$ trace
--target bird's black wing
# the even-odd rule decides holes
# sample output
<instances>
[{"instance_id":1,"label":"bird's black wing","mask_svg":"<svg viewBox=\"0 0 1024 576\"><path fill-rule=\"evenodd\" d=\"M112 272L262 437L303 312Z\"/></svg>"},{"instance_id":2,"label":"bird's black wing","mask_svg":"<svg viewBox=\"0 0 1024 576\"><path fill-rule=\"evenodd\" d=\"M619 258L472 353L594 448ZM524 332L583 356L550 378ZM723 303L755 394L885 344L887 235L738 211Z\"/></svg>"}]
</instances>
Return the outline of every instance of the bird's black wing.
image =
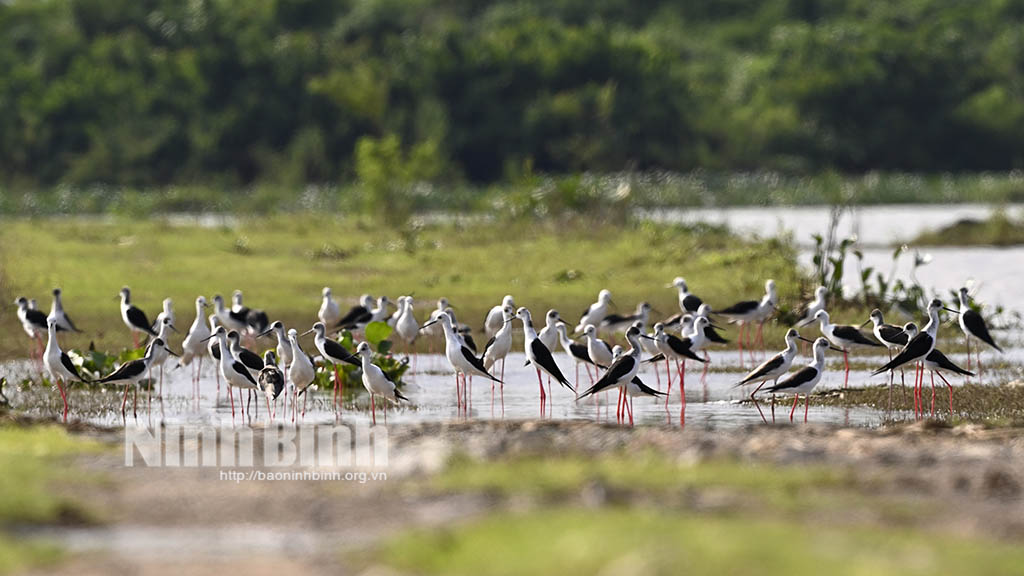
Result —
<instances>
[{"instance_id":1,"label":"bird's black wing","mask_svg":"<svg viewBox=\"0 0 1024 576\"><path fill-rule=\"evenodd\" d=\"M232 368L235 372L243 375L253 385L258 387L258 384L254 378L245 365L241 361L235 360L232 365Z\"/></svg>"},{"instance_id":2,"label":"bird's black wing","mask_svg":"<svg viewBox=\"0 0 1024 576\"><path fill-rule=\"evenodd\" d=\"M602 391L618 384L627 375L634 369L637 360L631 355L626 355L613 362L612 364L597 382L577 398L582 399L588 396Z\"/></svg>"},{"instance_id":3,"label":"bird's black wing","mask_svg":"<svg viewBox=\"0 0 1024 576\"><path fill-rule=\"evenodd\" d=\"M470 333L466 332L467 333L462 334L463 339L467 347L475 353L477 349L476 345Z\"/></svg>"},{"instance_id":4,"label":"bird's black wing","mask_svg":"<svg viewBox=\"0 0 1024 576\"><path fill-rule=\"evenodd\" d=\"M669 334L667 337L667 342L671 349L677 354L689 359L695 360L704 363L704 359L697 355L691 350L692 342L689 338L679 338Z\"/></svg>"},{"instance_id":5,"label":"bird's black wing","mask_svg":"<svg viewBox=\"0 0 1024 576\"><path fill-rule=\"evenodd\" d=\"M644 383L640 380L639 376L634 376L631 382L638 387L642 393L652 396L665 396L668 394L666 392L662 392L651 388Z\"/></svg>"},{"instance_id":6,"label":"bird's black wing","mask_svg":"<svg viewBox=\"0 0 1024 576\"><path fill-rule=\"evenodd\" d=\"M882 367L872 372L873 376L896 368L909 362L919 360L925 356L933 345L932 337L926 332L921 332L913 338L901 352L889 362Z\"/></svg>"},{"instance_id":7,"label":"bird's black wing","mask_svg":"<svg viewBox=\"0 0 1024 576\"><path fill-rule=\"evenodd\" d=\"M764 390L766 392L770 392L783 391L797 388L805 384L817 376L818 370L810 366L805 366L797 372L775 385Z\"/></svg>"},{"instance_id":8,"label":"bird's black wing","mask_svg":"<svg viewBox=\"0 0 1024 576\"><path fill-rule=\"evenodd\" d=\"M601 326L608 326L622 323L630 320L630 317L617 314L610 314L604 318L601 322Z\"/></svg>"},{"instance_id":9,"label":"bird's black wing","mask_svg":"<svg viewBox=\"0 0 1024 576\"><path fill-rule=\"evenodd\" d=\"M354 326L360 318L369 313L369 310L360 305L351 308L338 322L335 327L345 328Z\"/></svg>"},{"instance_id":10,"label":"bird's black wing","mask_svg":"<svg viewBox=\"0 0 1024 576\"><path fill-rule=\"evenodd\" d=\"M77 366L73 363L67 353L63 352L62 351L60 360L65 369L67 369L70 373L74 375L80 380L84 382L89 382L79 371Z\"/></svg>"},{"instance_id":11,"label":"bird's black wing","mask_svg":"<svg viewBox=\"0 0 1024 576\"><path fill-rule=\"evenodd\" d=\"M265 331L269 325L269 318L265 311L253 309L248 312L246 319L246 324L257 333L261 333Z\"/></svg>"},{"instance_id":12,"label":"bird's black wing","mask_svg":"<svg viewBox=\"0 0 1024 576\"><path fill-rule=\"evenodd\" d=\"M361 361L353 356L346 348L336 341L327 338L324 342L324 351L332 358L340 360L356 366L361 366Z\"/></svg>"},{"instance_id":13,"label":"bird's black wing","mask_svg":"<svg viewBox=\"0 0 1024 576\"><path fill-rule=\"evenodd\" d=\"M276 399L280 394L284 387L284 380L283 373L277 366L267 365L259 373L257 379L261 389L265 392L269 390L272 392L272 399Z\"/></svg>"},{"instance_id":14,"label":"bird's black wing","mask_svg":"<svg viewBox=\"0 0 1024 576\"><path fill-rule=\"evenodd\" d=\"M263 359L257 354L247 349L243 348L240 351L238 358L248 369L258 371L263 369L264 365Z\"/></svg>"},{"instance_id":15,"label":"bird's black wing","mask_svg":"<svg viewBox=\"0 0 1024 576\"><path fill-rule=\"evenodd\" d=\"M146 363L142 359L137 359L122 364L119 368L109 375L96 382L100 383L104 383L121 381L136 378L146 371Z\"/></svg>"},{"instance_id":16,"label":"bird's black wing","mask_svg":"<svg viewBox=\"0 0 1024 576\"><path fill-rule=\"evenodd\" d=\"M782 354L777 354L777 355L764 362L752 371L738 383L734 386L741 386L759 378L770 372L779 368L784 363L784 358Z\"/></svg>"},{"instance_id":17,"label":"bird's black wing","mask_svg":"<svg viewBox=\"0 0 1024 576\"><path fill-rule=\"evenodd\" d=\"M838 337L858 344L868 346L881 347L882 345L866 336L856 327L847 325L838 325L833 327L833 334Z\"/></svg>"},{"instance_id":18,"label":"bird's black wing","mask_svg":"<svg viewBox=\"0 0 1024 576\"><path fill-rule=\"evenodd\" d=\"M965 325L972 335L1001 352L1003 351L994 341L981 315L972 310L966 310L963 317Z\"/></svg>"},{"instance_id":19,"label":"bird's black wing","mask_svg":"<svg viewBox=\"0 0 1024 576\"><path fill-rule=\"evenodd\" d=\"M894 344L904 345L907 341L907 337L906 334L901 327L886 324L879 326L878 331L879 334L884 341Z\"/></svg>"},{"instance_id":20,"label":"bird's black wing","mask_svg":"<svg viewBox=\"0 0 1024 576\"><path fill-rule=\"evenodd\" d=\"M461 346L460 350L465 359L475 368L487 376L491 381L500 382L502 381L490 374L484 366L482 360L475 355L472 350L465 346Z\"/></svg>"},{"instance_id":21,"label":"bird's black wing","mask_svg":"<svg viewBox=\"0 0 1024 576\"><path fill-rule=\"evenodd\" d=\"M561 384L566 387L575 392L575 389L562 373L553 358L548 348L541 342L539 338L535 338L531 343L531 351L540 367L557 380Z\"/></svg>"},{"instance_id":22,"label":"bird's black wing","mask_svg":"<svg viewBox=\"0 0 1024 576\"><path fill-rule=\"evenodd\" d=\"M220 351L220 347L219 343L214 343L209 347L209 351L214 359L219 361L221 357Z\"/></svg>"},{"instance_id":23,"label":"bird's black wing","mask_svg":"<svg viewBox=\"0 0 1024 576\"><path fill-rule=\"evenodd\" d=\"M711 342L722 344L728 343L729 340L720 335L713 326L709 325L704 327L704 334L705 338Z\"/></svg>"},{"instance_id":24,"label":"bird's black wing","mask_svg":"<svg viewBox=\"0 0 1024 576\"><path fill-rule=\"evenodd\" d=\"M683 298L682 304L684 309L689 312L696 312L699 308L703 302L700 298L691 294L689 294Z\"/></svg>"},{"instance_id":25,"label":"bird's black wing","mask_svg":"<svg viewBox=\"0 0 1024 576\"><path fill-rule=\"evenodd\" d=\"M482 353L481 352L481 357L485 356L487 352L490 348L495 342L496 341L496 337L492 336L486 343Z\"/></svg>"},{"instance_id":26,"label":"bird's black wing","mask_svg":"<svg viewBox=\"0 0 1024 576\"><path fill-rule=\"evenodd\" d=\"M158 333L153 329L144 312L140 309L134 306L130 306L127 310L126 315L130 323L137 328L153 336L158 336Z\"/></svg>"},{"instance_id":27,"label":"bird's black wing","mask_svg":"<svg viewBox=\"0 0 1024 576\"><path fill-rule=\"evenodd\" d=\"M592 364L595 362L590 358L588 350L586 346L578 343L572 342L574 343L570 343L570 351L575 359Z\"/></svg>"},{"instance_id":28,"label":"bird's black wing","mask_svg":"<svg viewBox=\"0 0 1024 576\"><path fill-rule=\"evenodd\" d=\"M649 363L653 363L665 360L665 355L660 353L656 355L644 361L644 362Z\"/></svg>"},{"instance_id":29,"label":"bird's black wing","mask_svg":"<svg viewBox=\"0 0 1024 576\"><path fill-rule=\"evenodd\" d=\"M28 309L25 311L26 319L32 324L43 329L47 329L47 315L40 310L32 309ZM57 330L60 330L59 325Z\"/></svg>"},{"instance_id":30,"label":"bird's black wing","mask_svg":"<svg viewBox=\"0 0 1024 576\"><path fill-rule=\"evenodd\" d=\"M726 316L735 315L744 315L756 310L761 303L758 301L743 301L716 312L717 314Z\"/></svg>"},{"instance_id":31,"label":"bird's black wing","mask_svg":"<svg viewBox=\"0 0 1024 576\"><path fill-rule=\"evenodd\" d=\"M941 369L961 375L970 376L974 376L975 374L953 363L947 356L937 349L933 349L926 358L926 360L935 364Z\"/></svg>"}]
</instances>

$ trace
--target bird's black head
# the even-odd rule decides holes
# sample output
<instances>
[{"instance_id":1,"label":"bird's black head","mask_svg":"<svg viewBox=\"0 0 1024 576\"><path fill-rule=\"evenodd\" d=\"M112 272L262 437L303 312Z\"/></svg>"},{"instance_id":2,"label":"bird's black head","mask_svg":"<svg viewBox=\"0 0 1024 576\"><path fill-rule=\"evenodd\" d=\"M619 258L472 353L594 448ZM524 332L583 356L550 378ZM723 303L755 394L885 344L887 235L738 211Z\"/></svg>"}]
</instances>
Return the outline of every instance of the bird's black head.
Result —
<instances>
[{"instance_id":1,"label":"bird's black head","mask_svg":"<svg viewBox=\"0 0 1024 576\"><path fill-rule=\"evenodd\" d=\"M60 296L61 294L61 289L59 288L54 288L52 292L53 296Z\"/></svg>"}]
</instances>

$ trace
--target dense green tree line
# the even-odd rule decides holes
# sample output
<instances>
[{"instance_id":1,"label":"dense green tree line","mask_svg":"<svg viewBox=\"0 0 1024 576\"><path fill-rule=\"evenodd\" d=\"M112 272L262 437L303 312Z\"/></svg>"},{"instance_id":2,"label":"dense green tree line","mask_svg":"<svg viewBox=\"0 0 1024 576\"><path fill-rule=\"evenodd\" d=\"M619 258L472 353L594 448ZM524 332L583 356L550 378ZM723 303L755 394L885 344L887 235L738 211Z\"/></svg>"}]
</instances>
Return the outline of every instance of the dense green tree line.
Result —
<instances>
[{"instance_id":1,"label":"dense green tree line","mask_svg":"<svg viewBox=\"0 0 1024 576\"><path fill-rule=\"evenodd\" d=\"M488 182L520 175L524 172L772 169L793 172L888 170L935 172L1024 168L1024 3L1011 0L961 2L950 0L713 0L682 2L645 0L8 0L0 3L0 179L12 186L103 183L141 187L211 181L229 186L261 181L293 183L343 181L380 168L365 160L385 152L414 164L401 177Z\"/></svg>"}]
</instances>

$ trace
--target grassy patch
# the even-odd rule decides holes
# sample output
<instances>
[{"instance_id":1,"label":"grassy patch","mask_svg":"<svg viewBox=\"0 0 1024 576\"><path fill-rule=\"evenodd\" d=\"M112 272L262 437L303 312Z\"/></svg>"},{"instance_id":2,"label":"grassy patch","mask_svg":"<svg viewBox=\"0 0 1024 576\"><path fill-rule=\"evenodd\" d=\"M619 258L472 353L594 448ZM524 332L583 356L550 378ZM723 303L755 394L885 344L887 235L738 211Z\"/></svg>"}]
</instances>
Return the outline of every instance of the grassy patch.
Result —
<instances>
[{"instance_id":1,"label":"grassy patch","mask_svg":"<svg viewBox=\"0 0 1024 576\"><path fill-rule=\"evenodd\" d=\"M1024 426L1024 387L967 384L953 386L954 421L963 420L999 425ZM829 391L811 395L812 404L841 407L866 406L885 410L889 408L889 389L887 385ZM909 373L905 400L897 378L892 395L892 409L913 411L913 373ZM949 414L949 391L943 382L936 378L935 397L935 417L947 418ZM931 391L930 380L925 379L924 398L926 412L931 410Z\"/></svg>"},{"instance_id":2,"label":"grassy patch","mask_svg":"<svg viewBox=\"0 0 1024 576\"><path fill-rule=\"evenodd\" d=\"M79 506L60 493L58 484L62 481L81 481L80 476L74 475L64 464L67 458L78 453L100 450L100 444L70 435L60 426L28 426L0 425L0 486L0 526L10 526L16 524L48 524L71 520L81 520L88 516Z\"/></svg>"},{"instance_id":3,"label":"grassy patch","mask_svg":"<svg viewBox=\"0 0 1024 576\"><path fill-rule=\"evenodd\" d=\"M1007 246L1024 244L1024 223L1012 219L1003 211L999 210L995 212L986 220L963 219L941 229L924 232L912 241L912 245L948 245L963 246L974 245Z\"/></svg>"},{"instance_id":4,"label":"grassy patch","mask_svg":"<svg viewBox=\"0 0 1024 576\"><path fill-rule=\"evenodd\" d=\"M49 309L49 292L55 285L63 287L67 311L86 334L65 336L64 347L86 348L92 340L99 349L116 350L132 341L120 318L116 294L122 285L131 285L136 304L155 317L164 296L173 298L182 332L192 322L194 297L243 289L248 305L261 308L290 326L308 326L316 319L321 287L329 284L347 307L361 292L393 296L413 292L421 320L439 295L448 297L461 320L479 326L487 310L509 292L538 315L555 306L573 321L601 288L611 288L619 311L631 311L639 300L649 300L664 317L677 311L674 289L663 287L677 275L686 276L693 290L719 308L738 300L761 297L764 279L776 278L782 300L796 300L801 284L792 247L776 240L745 242L718 228L644 224L604 227L585 222L434 224L404 233L354 220L304 215L246 219L215 227L172 224L164 220L47 219L7 221L0 231L0 263L10 300L19 295L38 298L41 307ZM24 357L30 345L17 329L13 305L3 306L0 321L13 328L0 333L0 358ZM772 330L768 342L779 339Z\"/></svg>"},{"instance_id":5,"label":"grassy patch","mask_svg":"<svg viewBox=\"0 0 1024 576\"><path fill-rule=\"evenodd\" d=\"M946 573L1001 574L1014 572L1024 561L1024 548L991 542L922 534L887 528L849 529L805 525L791 522L735 517L714 517L670 514L649 510L604 509L598 510L557 509L520 515L499 513L470 524L450 529L411 532L395 539L379 551L378 560L419 574L559 574L629 573L646 574L748 574L831 575L894 574L904 575Z\"/></svg>"},{"instance_id":6,"label":"grassy patch","mask_svg":"<svg viewBox=\"0 0 1024 576\"><path fill-rule=\"evenodd\" d=\"M3 496L0 500L0 574L10 573L56 561L60 556L59 549L51 545L22 541L6 533L5 529L17 526L79 522L90 518L91 514L70 498L61 492L61 484L84 481L81 475L66 467L66 459L78 453L100 450L100 444L69 435L63 428L56 426L30 426L0 425L0 492Z\"/></svg>"}]
</instances>

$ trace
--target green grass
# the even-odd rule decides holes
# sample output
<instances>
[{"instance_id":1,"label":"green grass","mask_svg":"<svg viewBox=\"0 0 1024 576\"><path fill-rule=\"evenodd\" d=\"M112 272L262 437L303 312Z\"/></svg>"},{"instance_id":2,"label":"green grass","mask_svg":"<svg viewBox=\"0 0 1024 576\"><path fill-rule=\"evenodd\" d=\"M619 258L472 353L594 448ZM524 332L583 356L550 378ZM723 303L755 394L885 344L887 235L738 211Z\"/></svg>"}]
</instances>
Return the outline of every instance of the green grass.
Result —
<instances>
[{"instance_id":1,"label":"green grass","mask_svg":"<svg viewBox=\"0 0 1024 576\"><path fill-rule=\"evenodd\" d=\"M102 450L96 442L69 435L65 429L57 426L21 426L0 423L0 496L0 574L6 574L54 562L60 558L61 552L56 546L20 540L6 532L8 528L27 525L44 525L87 520L93 516L77 502L62 492L61 485L85 480L82 475L67 467L67 459L73 455Z\"/></svg>"},{"instance_id":2,"label":"green grass","mask_svg":"<svg viewBox=\"0 0 1024 576\"><path fill-rule=\"evenodd\" d=\"M967 246L971 245L1010 246L1024 244L1024 222L1017 221L1010 219L1004 211L998 210L985 220L964 219L937 230L924 232L912 241L912 244L921 246L934 245L944 245Z\"/></svg>"},{"instance_id":3,"label":"green grass","mask_svg":"<svg viewBox=\"0 0 1024 576\"><path fill-rule=\"evenodd\" d=\"M534 223L444 224L424 226L411 235L349 219L303 215L240 220L237 224L208 228L174 225L159 219L136 221L77 218L4 221L0 231L0 294L7 303L22 295L35 298L48 310L52 287L63 287L67 311L86 334L65 337L64 347L84 348L93 340L100 349L114 350L130 343L130 336L120 320L116 295L123 284L131 286L135 303L154 317L164 296L174 299L180 330L186 330L193 317L194 297L243 289L248 305L261 308L290 326L306 327L316 320L322 286L331 286L347 307L361 293L396 295L413 292L421 320L439 295L448 297L462 320L478 326L487 310L509 292L538 315L555 306L572 321L603 287L611 288L619 311L631 311L640 299L647 299L665 316L676 312L675 290L663 286L679 274L687 278L692 289L718 308L741 299L760 298L765 278L776 278L783 301L797 299L801 284L792 246L773 240L742 242L721 229L648 224L602 227L587 221ZM24 357L30 345L16 325L14 306L4 305L0 321L11 329L0 332L0 358Z\"/></svg>"},{"instance_id":4,"label":"green grass","mask_svg":"<svg viewBox=\"0 0 1024 576\"><path fill-rule=\"evenodd\" d=\"M607 573L716 575L775 574L799 575L969 574L1005 574L1017 572L1024 561L1024 548L989 541L909 532L900 529L823 527L779 520L738 517L714 517L649 510L608 509L588 510L564 508L520 514L499 513L453 528L411 532L398 537L379 550L375 560L419 574L501 575L505 574L560 575Z\"/></svg>"}]
</instances>

